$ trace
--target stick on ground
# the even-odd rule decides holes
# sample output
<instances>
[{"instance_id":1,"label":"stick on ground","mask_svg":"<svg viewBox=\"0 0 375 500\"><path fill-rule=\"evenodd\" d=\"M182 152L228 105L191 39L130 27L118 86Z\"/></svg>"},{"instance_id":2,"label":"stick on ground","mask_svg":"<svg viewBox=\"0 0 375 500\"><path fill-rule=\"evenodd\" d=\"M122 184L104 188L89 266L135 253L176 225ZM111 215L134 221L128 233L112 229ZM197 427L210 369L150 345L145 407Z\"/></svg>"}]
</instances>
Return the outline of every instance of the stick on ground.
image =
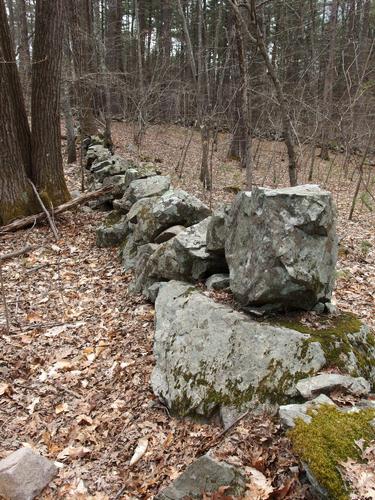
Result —
<instances>
[{"instance_id":1,"label":"stick on ground","mask_svg":"<svg viewBox=\"0 0 375 500\"><path fill-rule=\"evenodd\" d=\"M55 215L71 209L75 207L83 204L91 200L98 198L103 195L107 194L113 190L113 186L107 186L97 191L86 193L79 197L69 201L57 207L54 211ZM16 220L8 225L0 227L0 235L3 234L16 231L22 229L31 225L46 218L45 211L37 214L20 219Z\"/></svg>"}]
</instances>

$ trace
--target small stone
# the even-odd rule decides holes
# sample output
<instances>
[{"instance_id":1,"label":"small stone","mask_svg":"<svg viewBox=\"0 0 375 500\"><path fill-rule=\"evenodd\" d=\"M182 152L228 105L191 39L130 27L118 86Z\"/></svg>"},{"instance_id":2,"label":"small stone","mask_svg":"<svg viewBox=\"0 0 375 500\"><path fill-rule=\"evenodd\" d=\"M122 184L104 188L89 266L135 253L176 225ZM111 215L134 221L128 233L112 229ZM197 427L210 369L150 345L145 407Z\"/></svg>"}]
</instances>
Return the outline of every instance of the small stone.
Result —
<instances>
[{"instance_id":1,"label":"small stone","mask_svg":"<svg viewBox=\"0 0 375 500\"><path fill-rule=\"evenodd\" d=\"M298 418L302 419L305 423L311 423L312 417L306 413L309 409L318 407L324 404L331 405L335 406L335 404L330 398L323 394L321 394L316 398L312 400L302 404L297 404L281 405L279 409L279 415L281 423L285 427L294 427L295 423Z\"/></svg>"},{"instance_id":2,"label":"small stone","mask_svg":"<svg viewBox=\"0 0 375 500\"><path fill-rule=\"evenodd\" d=\"M296 387L300 394L306 399L312 399L316 394L323 393L329 393L337 389L356 396L365 396L369 394L370 390L370 384L362 377L355 378L347 375L343 375L327 373L300 380L296 385Z\"/></svg>"},{"instance_id":3,"label":"small stone","mask_svg":"<svg viewBox=\"0 0 375 500\"><path fill-rule=\"evenodd\" d=\"M213 214L207 229L207 238L206 243L208 251L219 252L224 253L225 245L227 234L226 220L229 212L230 206L223 206Z\"/></svg>"},{"instance_id":4,"label":"small stone","mask_svg":"<svg viewBox=\"0 0 375 500\"><path fill-rule=\"evenodd\" d=\"M185 498L198 499L202 499L202 492L207 493L217 492L221 486L226 486L225 495L233 495L240 496L245 492L246 488L245 480L239 469L224 462L220 462L207 454L199 458L194 462L169 486L163 490L156 496L156 500L181 500Z\"/></svg>"},{"instance_id":5,"label":"small stone","mask_svg":"<svg viewBox=\"0 0 375 500\"><path fill-rule=\"evenodd\" d=\"M236 407L230 406L222 406L220 409L220 417L222 425L224 429L225 430L229 429L241 416L244 412L243 411L239 411Z\"/></svg>"},{"instance_id":6,"label":"small stone","mask_svg":"<svg viewBox=\"0 0 375 500\"><path fill-rule=\"evenodd\" d=\"M214 274L207 279L205 284L206 284L207 289L220 290L226 289L229 288L230 281L229 280L229 275L227 274Z\"/></svg>"},{"instance_id":7,"label":"small stone","mask_svg":"<svg viewBox=\"0 0 375 500\"><path fill-rule=\"evenodd\" d=\"M72 199L75 199L80 197L82 193L78 190L74 190L70 192L70 195Z\"/></svg>"},{"instance_id":8,"label":"small stone","mask_svg":"<svg viewBox=\"0 0 375 500\"><path fill-rule=\"evenodd\" d=\"M326 304L325 302L325 309L328 314L332 315L336 315L338 311L338 309L336 305L331 302L327 302Z\"/></svg>"},{"instance_id":9,"label":"small stone","mask_svg":"<svg viewBox=\"0 0 375 500\"><path fill-rule=\"evenodd\" d=\"M96 245L103 248L106 247L114 247L120 245L122 241L124 241L129 232L128 224L125 216L119 216L115 213L111 213L105 220L103 225L99 227L96 231Z\"/></svg>"},{"instance_id":10,"label":"small stone","mask_svg":"<svg viewBox=\"0 0 375 500\"><path fill-rule=\"evenodd\" d=\"M314 306L313 311L316 312L318 314L323 314L325 311L325 304L319 302Z\"/></svg>"},{"instance_id":11,"label":"small stone","mask_svg":"<svg viewBox=\"0 0 375 500\"><path fill-rule=\"evenodd\" d=\"M57 468L52 462L28 448L21 448L0 461L0 495L10 500L31 500L37 496L49 483L57 475Z\"/></svg>"}]
</instances>

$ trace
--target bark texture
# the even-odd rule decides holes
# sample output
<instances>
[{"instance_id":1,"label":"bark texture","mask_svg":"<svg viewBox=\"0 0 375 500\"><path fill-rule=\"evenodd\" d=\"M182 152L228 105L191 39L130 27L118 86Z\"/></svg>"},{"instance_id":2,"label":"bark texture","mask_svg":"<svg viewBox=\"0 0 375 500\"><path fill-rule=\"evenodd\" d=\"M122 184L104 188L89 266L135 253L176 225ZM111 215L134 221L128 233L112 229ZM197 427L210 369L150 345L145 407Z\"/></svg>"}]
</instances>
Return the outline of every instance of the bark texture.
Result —
<instances>
[{"instance_id":1,"label":"bark texture","mask_svg":"<svg viewBox=\"0 0 375 500\"><path fill-rule=\"evenodd\" d=\"M33 54L32 87L32 177L47 207L51 205L56 206L63 203L69 199L69 194L64 179L61 149L60 102L60 92L63 36L63 0L38 0L36 4L36 21Z\"/></svg>"}]
</instances>

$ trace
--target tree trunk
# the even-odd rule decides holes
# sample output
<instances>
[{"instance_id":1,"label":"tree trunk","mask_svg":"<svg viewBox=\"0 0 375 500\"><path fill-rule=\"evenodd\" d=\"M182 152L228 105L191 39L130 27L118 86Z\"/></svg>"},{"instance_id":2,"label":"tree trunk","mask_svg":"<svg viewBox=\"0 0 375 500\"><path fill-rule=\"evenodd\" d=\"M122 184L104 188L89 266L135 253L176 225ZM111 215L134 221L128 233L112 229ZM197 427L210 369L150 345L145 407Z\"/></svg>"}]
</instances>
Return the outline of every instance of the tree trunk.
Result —
<instances>
[{"instance_id":1,"label":"tree trunk","mask_svg":"<svg viewBox=\"0 0 375 500\"><path fill-rule=\"evenodd\" d=\"M30 169L30 138L26 116L23 103L21 87L18 74L4 2L0 0L0 110L0 224L6 224L16 218L34 213L38 210L37 202L27 178L27 173Z\"/></svg>"},{"instance_id":2,"label":"tree trunk","mask_svg":"<svg viewBox=\"0 0 375 500\"><path fill-rule=\"evenodd\" d=\"M105 37L105 65L110 74L110 89L111 113L116 116L124 116L121 90L124 70L123 57L122 28L122 22L123 12L121 0L109 0L108 4L107 19L107 27Z\"/></svg>"},{"instance_id":3,"label":"tree trunk","mask_svg":"<svg viewBox=\"0 0 375 500\"><path fill-rule=\"evenodd\" d=\"M31 64L27 18L25 0L17 0L18 28L19 32L18 36L19 42L18 50L19 56L19 69L22 87L23 89L26 107L29 111L30 107L30 98L31 68Z\"/></svg>"},{"instance_id":4,"label":"tree trunk","mask_svg":"<svg viewBox=\"0 0 375 500\"><path fill-rule=\"evenodd\" d=\"M32 86L32 179L47 207L59 205L67 201L70 197L64 178L61 150L60 98L63 33L63 8L64 0L36 0L36 21L33 51Z\"/></svg>"},{"instance_id":5,"label":"tree trunk","mask_svg":"<svg viewBox=\"0 0 375 500\"><path fill-rule=\"evenodd\" d=\"M77 88L80 128L82 138L98 134L98 129L94 114L94 97L93 86L90 80L93 78L92 73L98 69L94 67L95 53L93 44L92 21L92 13L91 2L88 0L69 0L69 13L74 64L77 81L76 80Z\"/></svg>"},{"instance_id":6,"label":"tree trunk","mask_svg":"<svg viewBox=\"0 0 375 500\"><path fill-rule=\"evenodd\" d=\"M61 105L65 120L65 125L67 141L67 161L69 164L75 162L77 158L76 151L76 140L74 126L73 116L71 106L69 91L69 87L66 81L62 86Z\"/></svg>"},{"instance_id":7,"label":"tree trunk","mask_svg":"<svg viewBox=\"0 0 375 500\"><path fill-rule=\"evenodd\" d=\"M252 188L252 134L250 96L250 87L246 45L240 24L237 22L236 30L237 32L237 46L240 74L240 117L241 115L240 122L242 126L242 135L240 145L240 152L241 166L246 169L246 186L250 191Z\"/></svg>"},{"instance_id":8,"label":"tree trunk","mask_svg":"<svg viewBox=\"0 0 375 500\"><path fill-rule=\"evenodd\" d=\"M324 115L321 126L321 148L320 157L324 160L329 160L329 146L331 135L331 127L332 105L333 94L334 72L334 68L336 44L336 31L338 8L339 0L333 0L331 10L332 8L329 23L329 52L327 65L325 73L322 106L322 111Z\"/></svg>"}]
</instances>

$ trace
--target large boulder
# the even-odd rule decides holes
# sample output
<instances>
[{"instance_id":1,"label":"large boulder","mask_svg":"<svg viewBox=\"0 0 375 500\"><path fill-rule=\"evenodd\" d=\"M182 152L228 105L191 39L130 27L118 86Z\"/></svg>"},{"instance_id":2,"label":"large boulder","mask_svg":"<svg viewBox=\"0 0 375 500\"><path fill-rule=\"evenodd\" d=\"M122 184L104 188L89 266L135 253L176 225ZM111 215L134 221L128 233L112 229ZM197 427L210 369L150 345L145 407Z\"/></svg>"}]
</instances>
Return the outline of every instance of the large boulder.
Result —
<instances>
[{"instance_id":1,"label":"large boulder","mask_svg":"<svg viewBox=\"0 0 375 500\"><path fill-rule=\"evenodd\" d=\"M226 263L224 257L219 257L215 254L207 251L206 244L206 238L207 228L210 221L210 216L202 221L186 229L165 243L160 245L157 249L151 256L146 265L143 264L136 269L136 282L134 290L141 292L152 283L156 281L164 281L172 279L193 282L198 281L217 271L226 270Z\"/></svg>"},{"instance_id":2,"label":"large boulder","mask_svg":"<svg viewBox=\"0 0 375 500\"><path fill-rule=\"evenodd\" d=\"M226 222L230 208L226 205L221 207L213 214L209 225L207 229L207 248L209 251L220 252L224 252L228 229Z\"/></svg>"},{"instance_id":3,"label":"large boulder","mask_svg":"<svg viewBox=\"0 0 375 500\"><path fill-rule=\"evenodd\" d=\"M157 175L151 177L132 181L123 196L122 199L117 201L117 206L124 211L128 211L134 203L140 199L145 198L160 196L170 189L170 177Z\"/></svg>"},{"instance_id":4,"label":"large boulder","mask_svg":"<svg viewBox=\"0 0 375 500\"><path fill-rule=\"evenodd\" d=\"M321 369L326 363L326 358L320 343L311 341L310 336L290 329L257 322L225 305L216 303L187 283L172 281L161 286L155 303L156 325L154 348L156 366L152 375L153 391L178 415L201 415L208 416L223 406L244 407L252 401L271 402L288 402L289 398L297 394L295 385L298 380Z\"/></svg>"},{"instance_id":5,"label":"large boulder","mask_svg":"<svg viewBox=\"0 0 375 500\"><path fill-rule=\"evenodd\" d=\"M273 190L264 188L255 188L252 193L243 192L238 195L233 204L228 222L228 234L225 250L226 257L230 271L231 288L237 300L245 305L250 304L257 305L272 304L281 308L299 308L309 310L319 302L326 302L330 300L334 284L335 267L337 255L337 240L335 222L335 209L331 194L313 185L307 185Z\"/></svg>"},{"instance_id":6,"label":"large boulder","mask_svg":"<svg viewBox=\"0 0 375 500\"><path fill-rule=\"evenodd\" d=\"M131 218L136 213L134 233L135 241L144 242L144 243L153 242L160 233L171 226L177 225L190 226L199 222L206 218L210 213L210 209L197 198L180 189L177 189L172 191L168 191L160 197L141 199L133 205Z\"/></svg>"}]
</instances>

